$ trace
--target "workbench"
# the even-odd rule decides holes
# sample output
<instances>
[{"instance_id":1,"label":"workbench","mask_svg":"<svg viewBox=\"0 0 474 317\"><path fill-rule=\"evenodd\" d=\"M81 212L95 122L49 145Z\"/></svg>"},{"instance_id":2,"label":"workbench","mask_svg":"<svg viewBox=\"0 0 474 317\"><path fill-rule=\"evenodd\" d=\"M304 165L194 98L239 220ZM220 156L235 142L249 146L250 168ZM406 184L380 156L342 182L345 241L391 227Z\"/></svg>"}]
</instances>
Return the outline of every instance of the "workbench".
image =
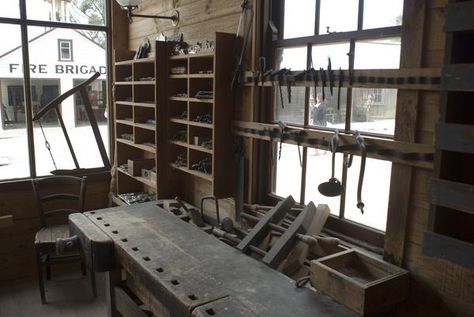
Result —
<instances>
[{"instance_id":1,"label":"workbench","mask_svg":"<svg viewBox=\"0 0 474 317\"><path fill-rule=\"evenodd\" d=\"M71 233L79 236L88 264L96 271L107 271L107 296L110 316L116 316L118 311L125 316L147 316L138 308L140 304L156 316L269 316L354 317L358 315L324 295L305 288L296 288L293 280L246 255L203 231L194 225L183 221L173 214L157 206L158 201L141 204L98 210L70 216Z\"/></svg>"}]
</instances>

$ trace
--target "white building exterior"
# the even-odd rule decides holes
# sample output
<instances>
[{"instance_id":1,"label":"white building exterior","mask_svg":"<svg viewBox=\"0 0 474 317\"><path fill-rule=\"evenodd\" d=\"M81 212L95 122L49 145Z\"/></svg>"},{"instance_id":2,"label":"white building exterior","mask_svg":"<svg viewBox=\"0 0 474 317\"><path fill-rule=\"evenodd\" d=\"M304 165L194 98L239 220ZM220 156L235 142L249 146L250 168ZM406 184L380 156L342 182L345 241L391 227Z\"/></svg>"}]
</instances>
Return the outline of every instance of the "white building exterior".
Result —
<instances>
[{"instance_id":1,"label":"white building exterior","mask_svg":"<svg viewBox=\"0 0 474 317\"><path fill-rule=\"evenodd\" d=\"M33 111L37 111L53 97L66 92L79 82L89 78L96 72L102 73L100 79L106 80L106 54L103 48L78 31L70 29L63 29L53 28L45 31L41 34L29 40L30 64L30 73L32 84ZM9 128L7 122L12 123L9 127L14 127L15 123L24 122L24 106L23 99L19 96L22 91L23 72L21 47L17 47L0 56L0 100L2 104L2 110L0 116L2 124L0 129ZM71 127L76 126L80 118L76 118L81 112L75 108L76 98L70 97L62 104L61 111L66 126ZM100 84L104 81L96 81L91 88L92 95L98 99L95 107L97 111L105 112L105 91Z\"/></svg>"}]
</instances>

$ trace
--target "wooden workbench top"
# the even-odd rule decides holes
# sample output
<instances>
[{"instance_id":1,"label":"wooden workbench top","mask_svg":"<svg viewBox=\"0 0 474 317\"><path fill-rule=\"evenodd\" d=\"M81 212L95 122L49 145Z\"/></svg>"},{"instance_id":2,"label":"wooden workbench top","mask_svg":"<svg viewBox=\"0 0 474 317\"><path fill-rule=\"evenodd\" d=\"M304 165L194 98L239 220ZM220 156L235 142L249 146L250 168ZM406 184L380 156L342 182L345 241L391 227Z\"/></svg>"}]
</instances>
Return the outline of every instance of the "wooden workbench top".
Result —
<instances>
[{"instance_id":1,"label":"wooden workbench top","mask_svg":"<svg viewBox=\"0 0 474 317\"><path fill-rule=\"evenodd\" d=\"M207 316L205 312L213 309L217 316L313 316L327 317L332 316L345 317L359 316L328 297L305 288L297 289L293 280L229 246L204 232L192 224L187 223L151 202L143 204L105 209L83 214L90 222L84 221L83 215L71 215L70 220L72 231L88 235L99 228L113 244L115 260L154 296L158 297L167 307L173 316ZM102 244L105 237L101 236Z\"/></svg>"}]
</instances>

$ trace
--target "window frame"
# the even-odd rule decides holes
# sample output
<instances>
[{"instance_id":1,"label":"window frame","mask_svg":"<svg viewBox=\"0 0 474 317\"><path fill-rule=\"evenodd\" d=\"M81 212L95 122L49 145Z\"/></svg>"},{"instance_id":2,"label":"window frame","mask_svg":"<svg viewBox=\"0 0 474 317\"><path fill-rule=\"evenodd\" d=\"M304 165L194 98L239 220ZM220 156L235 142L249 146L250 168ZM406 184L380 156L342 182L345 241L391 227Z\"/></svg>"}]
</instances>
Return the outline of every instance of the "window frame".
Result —
<instances>
[{"instance_id":1,"label":"window frame","mask_svg":"<svg viewBox=\"0 0 474 317\"><path fill-rule=\"evenodd\" d=\"M74 61L73 56L73 41L69 39L58 39L58 61L69 62L70 62ZM65 58L64 59L62 50L63 50L62 44L64 44L66 43L68 44L69 54L69 58Z\"/></svg>"},{"instance_id":2,"label":"window frame","mask_svg":"<svg viewBox=\"0 0 474 317\"><path fill-rule=\"evenodd\" d=\"M273 42L270 51L273 62L278 49L297 47L307 47L307 68L309 68L314 45L334 44L345 42L349 42L351 52L355 53L355 45L357 41L366 40L376 40L397 37L403 42L402 31L402 25L368 29L363 29L364 0L359 0L357 30L353 31L324 34L319 34L319 19L321 0L316 0L314 35L296 38L283 39L285 0L273 0L271 4L273 21L280 32L277 39ZM375 252L383 253L385 232L344 218L344 196L341 196L341 207L339 216L331 214L326 224L326 228L334 234L357 241L366 247L370 246ZM266 203L274 204L283 198L275 194L276 174L276 165L270 168L267 179L267 187ZM290 126L312 130L334 131L334 129L323 127L317 127L309 125L309 111L310 88L307 87L305 93L304 118L304 124L286 123ZM306 172L308 147L303 147L303 162L301 182L301 196L297 199L303 205L306 188ZM352 108L352 88L347 87L347 103L344 133L350 131ZM388 135L359 131L364 136L394 140L396 135ZM275 119L277 103L273 99L271 106L272 112L271 120ZM345 183L347 175L347 167L343 166L343 183ZM350 62L353 68L355 61L354 55ZM348 154L344 154L345 159Z\"/></svg>"},{"instance_id":3,"label":"window frame","mask_svg":"<svg viewBox=\"0 0 474 317\"><path fill-rule=\"evenodd\" d=\"M21 39L21 45L23 68L23 84L24 90L26 131L27 135L28 154L30 173L30 177L22 177L0 180L0 184L20 181L31 178L37 177L33 128L32 113L33 101L31 89L33 85L31 80L29 67L30 61L28 30L30 26L36 27L57 28L71 29L85 31L97 31L106 33L106 66L109 70L112 63L112 36L111 32L112 18L112 3L109 1L105 1L105 25L100 25L60 22L29 19L27 16L27 0L18 0L20 14L20 18L0 17L0 24L5 24L16 25L20 27ZM108 100L111 100L111 90L110 85L112 78L112 73L108 70L106 76L107 84L107 92ZM109 142L109 151L111 162L113 159L113 142ZM111 125L109 120L108 127L108 131L111 132ZM85 167L84 174L87 174L89 169ZM72 43L71 45L71 59L72 57ZM109 132L109 141L112 135Z\"/></svg>"}]
</instances>

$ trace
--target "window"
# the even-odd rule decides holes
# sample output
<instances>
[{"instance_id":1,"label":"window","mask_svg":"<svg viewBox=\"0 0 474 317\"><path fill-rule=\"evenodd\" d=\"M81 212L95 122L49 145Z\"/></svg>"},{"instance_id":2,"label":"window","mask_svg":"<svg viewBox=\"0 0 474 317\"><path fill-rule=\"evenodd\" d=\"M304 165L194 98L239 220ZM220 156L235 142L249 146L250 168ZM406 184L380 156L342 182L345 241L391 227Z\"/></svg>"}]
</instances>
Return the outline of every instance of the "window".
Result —
<instances>
[{"instance_id":1,"label":"window","mask_svg":"<svg viewBox=\"0 0 474 317\"><path fill-rule=\"evenodd\" d=\"M72 61L73 59L72 40L65 40L59 39L58 42L58 60L61 61Z\"/></svg>"},{"instance_id":2,"label":"window","mask_svg":"<svg viewBox=\"0 0 474 317\"><path fill-rule=\"evenodd\" d=\"M276 68L289 68L296 70L327 68L330 57L332 70L345 69L398 69L400 61L401 31L403 0L314 0L296 1L285 0L279 20L283 31L275 47ZM360 157L354 156L351 168L347 166L348 154L336 153L335 166L335 177L342 182L346 193L337 197L325 197L318 190L318 185L329 180L331 173L332 152L283 144L281 158L276 162L273 174L273 193L283 198L290 194L302 203L312 202L329 204L334 220L348 227L355 226L383 234L386 224L391 171L391 162L367 158L362 197L365 204L363 215L357 207L357 187L359 175ZM274 119L299 127L351 132L358 131L365 137L393 138L394 132L397 95L397 89L367 88L335 88L332 95L327 87L323 95L322 87L294 87L291 92L293 98L289 104L286 87L276 88ZM299 13L305 15L305 23Z\"/></svg>"},{"instance_id":3,"label":"window","mask_svg":"<svg viewBox=\"0 0 474 317\"><path fill-rule=\"evenodd\" d=\"M0 52L0 181L14 179L47 175L54 169L74 169L75 165L72 158L56 112L50 111L38 121L32 122L30 118L43 109L50 101L91 77L94 73L99 72L101 76L89 86L89 94L104 144L108 149L107 88L107 56L109 49L106 44L110 34L105 17L109 9L109 1L67 0L46 1L42 0L19 0L5 2L0 13L0 32L3 36ZM95 144L93 133L88 121L84 116L82 98L78 94L65 100L58 109L70 139L80 167L85 168L102 167L103 163ZM24 69L25 61L29 61L29 66ZM26 12L21 12L20 7L26 8ZM73 43L77 53L73 55Z\"/></svg>"}]
</instances>

